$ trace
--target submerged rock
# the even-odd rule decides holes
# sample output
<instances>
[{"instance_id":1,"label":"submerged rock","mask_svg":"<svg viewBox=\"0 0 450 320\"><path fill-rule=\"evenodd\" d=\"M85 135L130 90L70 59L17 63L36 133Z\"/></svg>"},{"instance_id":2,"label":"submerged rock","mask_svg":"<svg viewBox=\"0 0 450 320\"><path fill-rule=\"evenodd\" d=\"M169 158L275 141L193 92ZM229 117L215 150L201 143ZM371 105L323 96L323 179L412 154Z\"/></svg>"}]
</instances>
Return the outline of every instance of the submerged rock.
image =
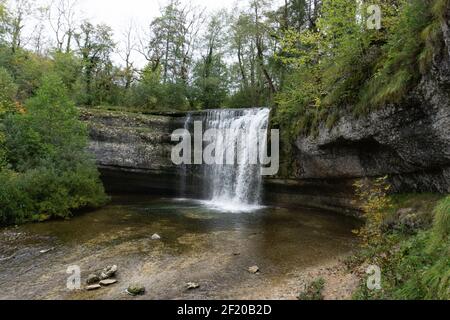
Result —
<instances>
[{"instance_id":1,"label":"submerged rock","mask_svg":"<svg viewBox=\"0 0 450 320\"><path fill-rule=\"evenodd\" d=\"M145 292L145 287L139 284L132 284L127 288L126 292L131 295L134 296L139 295L143 295Z\"/></svg>"},{"instance_id":2,"label":"submerged rock","mask_svg":"<svg viewBox=\"0 0 450 320\"><path fill-rule=\"evenodd\" d=\"M154 240L161 240L161 237L157 234L156 233L152 235L151 239Z\"/></svg>"},{"instance_id":3,"label":"submerged rock","mask_svg":"<svg viewBox=\"0 0 450 320\"><path fill-rule=\"evenodd\" d=\"M109 279L105 280L100 281L99 285L100 284L102 286L109 286L114 284L117 283L117 280L113 279Z\"/></svg>"},{"instance_id":4,"label":"submerged rock","mask_svg":"<svg viewBox=\"0 0 450 320\"><path fill-rule=\"evenodd\" d=\"M103 270L100 274L100 280L105 280L110 278L114 276L116 273L118 269L119 268L115 265L111 266L108 266L104 269Z\"/></svg>"},{"instance_id":5,"label":"submerged rock","mask_svg":"<svg viewBox=\"0 0 450 320\"><path fill-rule=\"evenodd\" d=\"M86 283L89 285L92 285L97 283L101 280L99 276L100 275L94 274L90 274L87 279Z\"/></svg>"},{"instance_id":6,"label":"submerged rock","mask_svg":"<svg viewBox=\"0 0 450 320\"><path fill-rule=\"evenodd\" d=\"M86 287L86 290L90 291L97 290L101 288L101 285L97 284L93 285L91 285Z\"/></svg>"},{"instance_id":7,"label":"submerged rock","mask_svg":"<svg viewBox=\"0 0 450 320\"><path fill-rule=\"evenodd\" d=\"M260 271L258 266L253 266L249 268L248 271L253 274L259 273Z\"/></svg>"},{"instance_id":8,"label":"submerged rock","mask_svg":"<svg viewBox=\"0 0 450 320\"><path fill-rule=\"evenodd\" d=\"M54 250L54 248L50 248L50 249L41 250L40 253L43 254L50 252Z\"/></svg>"},{"instance_id":9,"label":"submerged rock","mask_svg":"<svg viewBox=\"0 0 450 320\"><path fill-rule=\"evenodd\" d=\"M192 290L197 289L201 286L197 283L193 282L189 282L186 284L187 290Z\"/></svg>"}]
</instances>

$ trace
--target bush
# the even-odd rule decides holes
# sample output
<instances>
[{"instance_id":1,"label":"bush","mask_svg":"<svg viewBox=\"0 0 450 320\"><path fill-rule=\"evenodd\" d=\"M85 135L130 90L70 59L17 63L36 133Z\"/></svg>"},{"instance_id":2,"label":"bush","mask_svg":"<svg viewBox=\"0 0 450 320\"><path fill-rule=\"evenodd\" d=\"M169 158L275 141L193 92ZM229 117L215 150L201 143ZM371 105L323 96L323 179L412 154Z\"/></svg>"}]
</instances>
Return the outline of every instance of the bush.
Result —
<instances>
[{"instance_id":1,"label":"bush","mask_svg":"<svg viewBox=\"0 0 450 320\"><path fill-rule=\"evenodd\" d=\"M450 197L446 197L438 203L434 211L435 216L433 226L409 236L392 230L387 230L382 234L385 239L383 247L368 246L362 253L371 263L376 262L382 270L382 291L368 291L365 285L362 285L355 295L356 299L386 299L419 300L427 299L440 300L450 300L450 225L449 221L450 211Z\"/></svg>"},{"instance_id":2,"label":"bush","mask_svg":"<svg viewBox=\"0 0 450 320\"><path fill-rule=\"evenodd\" d=\"M14 82L12 77L6 69L0 67L0 117L8 112L12 111L14 108L14 101L16 97L18 88Z\"/></svg>"},{"instance_id":3,"label":"bush","mask_svg":"<svg viewBox=\"0 0 450 320\"><path fill-rule=\"evenodd\" d=\"M298 297L299 300L323 300L324 298L322 293L324 289L325 285L325 280L321 278L318 279L310 283L306 288Z\"/></svg>"},{"instance_id":4,"label":"bush","mask_svg":"<svg viewBox=\"0 0 450 320\"><path fill-rule=\"evenodd\" d=\"M391 199L388 195L390 188L389 184L387 182L387 177L379 178L372 182L362 181L355 184L357 195L363 204L362 209L366 223L357 233L361 237L363 246L370 247L382 246L385 240L383 232L383 228L387 211L392 208L392 204Z\"/></svg>"},{"instance_id":5,"label":"bush","mask_svg":"<svg viewBox=\"0 0 450 320\"><path fill-rule=\"evenodd\" d=\"M0 173L1 184L0 189L0 224L7 224L41 220L53 217L64 218L70 216L72 211L87 206L95 207L103 204L107 199L94 162L86 151L87 143L87 130L78 118L78 113L71 100L67 98L67 93L61 79L57 76L51 74L42 79L42 85L35 96L26 102L27 113L23 114L9 114L4 121L4 145L6 149L5 159L8 169L3 168Z\"/></svg>"}]
</instances>

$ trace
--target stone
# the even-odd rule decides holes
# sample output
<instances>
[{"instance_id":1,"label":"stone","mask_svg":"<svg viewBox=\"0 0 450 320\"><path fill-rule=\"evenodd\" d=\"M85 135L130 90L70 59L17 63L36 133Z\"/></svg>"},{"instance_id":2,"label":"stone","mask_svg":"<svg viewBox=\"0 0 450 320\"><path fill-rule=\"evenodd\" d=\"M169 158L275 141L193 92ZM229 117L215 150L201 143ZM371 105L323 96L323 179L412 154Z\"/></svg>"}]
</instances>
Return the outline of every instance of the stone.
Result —
<instances>
[{"instance_id":1,"label":"stone","mask_svg":"<svg viewBox=\"0 0 450 320\"><path fill-rule=\"evenodd\" d=\"M139 284L132 284L127 288L126 292L131 295L134 296L138 295L142 295L146 292L145 287Z\"/></svg>"},{"instance_id":2,"label":"stone","mask_svg":"<svg viewBox=\"0 0 450 320\"><path fill-rule=\"evenodd\" d=\"M43 254L50 252L54 250L54 248L50 248L50 249L41 250L40 253Z\"/></svg>"},{"instance_id":3,"label":"stone","mask_svg":"<svg viewBox=\"0 0 450 320\"><path fill-rule=\"evenodd\" d=\"M88 291L92 291L97 290L103 287L100 286L102 285L96 284L94 285L90 285L86 287L87 292Z\"/></svg>"},{"instance_id":4,"label":"stone","mask_svg":"<svg viewBox=\"0 0 450 320\"><path fill-rule=\"evenodd\" d=\"M161 237L157 234L153 234L151 238L153 240L161 240Z\"/></svg>"},{"instance_id":5,"label":"stone","mask_svg":"<svg viewBox=\"0 0 450 320\"><path fill-rule=\"evenodd\" d=\"M186 285L187 289L190 290L198 289L201 286L197 283L193 282L188 282Z\"/></svg>"},{"instance_id":6,"label":"stone","mask_svg":"<svg viewBox=\"0 0 450 320\"><path fill-rule=\"evenodd\" d=\"M249 268L248 271L253 274L259 273L260 271L258 266L253 266Z\"/></svg>"},{"instance_id":7,"label":"stone","mask_svg":"<svg viewBox=\"0 0 450 320\"><path fill-rule=\"evenodd\" d=\"M97 283L101 280L99 276L100 275L94 274L90 274L87 279L86 283L89 285L92 285Z\"/></svg>"},{"instance_id":8,"label":"stone","mask_svg":"<svg viewBox=\"0 0 450 320\"><path fill-rule=\"evenodd\" d=\"M108 266L104 269L103 270L100 274L100 280L105 280L110 278L114 276L116 273L118 269L119 268L115 265L111 266Z\"/></svg>"},{"instance_id":9,"label":"stone","mask_svg":"<svg viewBox=\"0 0 450 320\"><path fill-rule=\"evenodd\" d=\"M102 286L109 286L114 284L117 283L117 280L113 279L106 279L108 280L103 280L98 283Z\"/></svg>"}]
</instances>

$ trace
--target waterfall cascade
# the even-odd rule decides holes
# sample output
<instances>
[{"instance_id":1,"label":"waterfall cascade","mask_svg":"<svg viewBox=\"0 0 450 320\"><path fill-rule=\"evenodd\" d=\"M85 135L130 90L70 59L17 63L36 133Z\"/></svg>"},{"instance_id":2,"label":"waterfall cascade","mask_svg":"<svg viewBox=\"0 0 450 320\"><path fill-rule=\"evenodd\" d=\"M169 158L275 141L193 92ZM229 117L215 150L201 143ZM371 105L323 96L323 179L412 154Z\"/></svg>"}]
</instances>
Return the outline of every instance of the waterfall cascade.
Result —
<instances>
[{"instance_id":1,"label":"waterfall cascade","mask_svg":"<svg viewBox=\"0 0 450 320\"><path fill-rule=\"evenodd\" d=\"M204 199L209 199L204 203L220 210L233 212L250 211L260 208L260 200L262 189L261 165L259 159L260 152L266 152L267 134L270 110L266 108L250 109L232 110L228 109L212 110L206 111L203 117L203 131L214 129L223 134L221 138L214 139L204 144L214 146L214 154L218 153L226 159L227 150L235 147L234 163L202 165Z\"/></svg>"}]
</instances>

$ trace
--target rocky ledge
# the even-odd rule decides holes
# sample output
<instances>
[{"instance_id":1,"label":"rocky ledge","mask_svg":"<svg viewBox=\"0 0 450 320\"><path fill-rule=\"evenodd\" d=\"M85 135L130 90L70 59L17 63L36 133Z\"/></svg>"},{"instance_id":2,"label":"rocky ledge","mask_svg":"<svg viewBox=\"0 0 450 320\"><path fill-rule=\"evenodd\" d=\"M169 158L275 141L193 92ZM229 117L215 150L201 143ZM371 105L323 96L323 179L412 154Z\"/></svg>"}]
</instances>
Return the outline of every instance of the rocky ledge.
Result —
<instances>
[{"instance_id":1,"label":"rocky ledge","mask_svg":"<svg viewBox=\"0 0 450 320\"><path fill-rule=\"evenodd\" d=\"M349 115L342 117L332 129L327 129L323 124L316 135L303 135L296 138L290 174L287 180L274 179L270 182L272 193L269 197L274 201L283 199L293 203L305 202L313 205L351 213L355 206L353 199L352 185L357 179L388 176L394 192L427 192L450 193L450 38L448 25L444 23L442 27L444 38L442 49L435 54L431 70L409 94L402 104L387 106L364 117L357 118Z\"/></svg>"}]
</instances>

